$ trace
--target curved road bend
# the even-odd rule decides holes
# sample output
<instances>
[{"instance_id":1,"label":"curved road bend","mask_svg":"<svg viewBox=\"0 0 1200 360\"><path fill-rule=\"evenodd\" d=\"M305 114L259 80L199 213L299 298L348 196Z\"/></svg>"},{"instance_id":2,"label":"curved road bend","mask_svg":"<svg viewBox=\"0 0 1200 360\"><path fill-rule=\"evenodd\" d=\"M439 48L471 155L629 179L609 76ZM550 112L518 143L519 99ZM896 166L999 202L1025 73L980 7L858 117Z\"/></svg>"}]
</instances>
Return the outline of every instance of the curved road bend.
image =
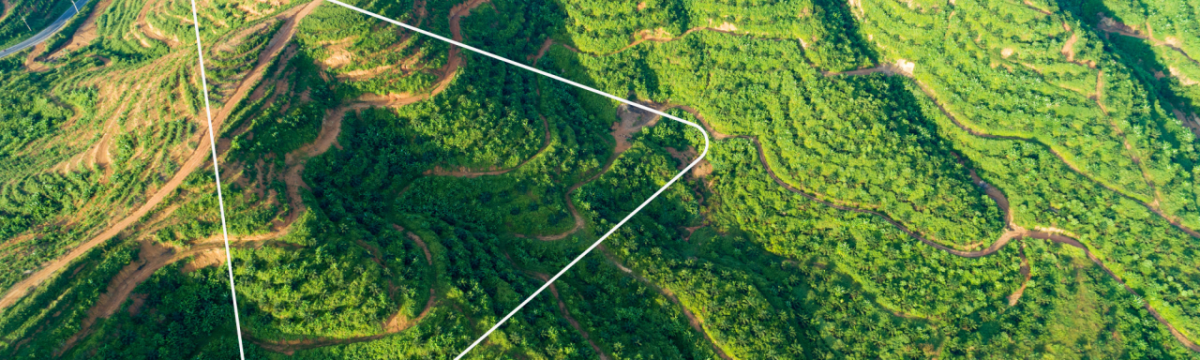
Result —
<instances>
[{"instance_id":1,"label":"curved road bend","mask_svg":"<svg viewBox=\"0 0 1200 360\"><path fill-rule=\"evenodd\" d=\"M3 58L39 44L47 40L51 37L56 34L66 25L67 21L77 13L75 7L82 9L89 0L75 0L75 6L67 9L65 13L52 23L45 29L39 32L32 37L13 46L6 49L0 50L0 58Z\"/></svg>"}]
</instances>

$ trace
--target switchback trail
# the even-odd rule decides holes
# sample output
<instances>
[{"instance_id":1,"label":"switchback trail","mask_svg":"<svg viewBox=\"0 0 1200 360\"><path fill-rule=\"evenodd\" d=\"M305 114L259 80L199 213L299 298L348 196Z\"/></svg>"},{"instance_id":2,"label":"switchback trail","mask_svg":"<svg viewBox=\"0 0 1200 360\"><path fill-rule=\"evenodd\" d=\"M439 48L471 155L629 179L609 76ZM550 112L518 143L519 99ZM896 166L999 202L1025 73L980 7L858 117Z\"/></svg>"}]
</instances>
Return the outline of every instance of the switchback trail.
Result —
<instances>
[{"instance_id":1,"label":"switchback trail","mask_svg":"<svg viewBox=\"0 0 1200 360\"><path fill-rule=\"evenodd\" d=\"M451 45L446 65L437 72L438 79L430 91L418 93L403 93L382 95L366 94L358 98L356 102L328 111L316 140L286 155L285 159L288 169L284 179L292 209L288 217L288 223L294 221L303 210L303 202L299 192L300 187L307 188L302 176L305 161L309 158L323 154L336 144L344 116L347 111L378 107L394 108L411 104L431 98L445 90L453 81L463 61L458 48ZM373 335L338 339L321 337L293 340L276 340L256 338L247 332L244 334L253 342L267 350L290 355L296 351L329 346L376 340L407 329L417 324L425 318L437 304L437 297L434 289L430 287L430 296L423 310L416 318L406 319L399 313L392 315L382 324L383 332ZM462 41L459 23L462 17L469 15L470 11L488 0L470 0L452 8L448 17L452 34L456 41ZM421 247L429 264L432 265L432 255L427 245L419 237L397 225L392 224L395 229L404 233Z\"/></svg>"},{"instance_id":2,"label":"switchback trail","mask_svg":"<svg viewBox=\"0 0 1200 360\"><path fill-rule=\"evenodd\" d=\"M209 143L201 141L180 169L141 206L133 212L103 232L70 251L65 255L45 264L35 273L15 284L0 299L0 310L8 307L27 294L31 288L38 285L75 259L120 233L137 222L177 189L189 175L209 160L210 152ZM278 15L288 19L259 55L256 65L240 83L228 101L213 117L213 128L220 129L222 124L246 95L251 91L275 57L296 32L296 25L323 1L318 0L304 6ZM204 128L201 134L210 131Z\"/></svg>"}]
</instances>

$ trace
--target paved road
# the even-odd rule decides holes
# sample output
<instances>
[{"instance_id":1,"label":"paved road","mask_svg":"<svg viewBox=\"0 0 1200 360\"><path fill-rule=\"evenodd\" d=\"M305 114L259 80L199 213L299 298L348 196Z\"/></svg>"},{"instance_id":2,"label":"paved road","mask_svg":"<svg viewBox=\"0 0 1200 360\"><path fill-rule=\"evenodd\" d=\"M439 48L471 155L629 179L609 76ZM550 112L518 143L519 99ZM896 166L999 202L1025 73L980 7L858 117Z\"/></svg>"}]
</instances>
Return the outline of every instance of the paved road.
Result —
<instances>
[{"instance_id":1,"label":"paved road","mask_svg":"<svg viewBox=\"0 0 1200 360\"><path fill-rule=\"evenodd\" d=\"M59 32L65 25L70 18L76 14L75 8L71 7L62 15L45 29L33 36L33 37L6 49L0 51L0 58L6 57L43 42ZM89 0L76 0L74 5L81 9L86 5ZM10 18L10 20L19 15L13 14Z\"/></svg>"}]
</instances>

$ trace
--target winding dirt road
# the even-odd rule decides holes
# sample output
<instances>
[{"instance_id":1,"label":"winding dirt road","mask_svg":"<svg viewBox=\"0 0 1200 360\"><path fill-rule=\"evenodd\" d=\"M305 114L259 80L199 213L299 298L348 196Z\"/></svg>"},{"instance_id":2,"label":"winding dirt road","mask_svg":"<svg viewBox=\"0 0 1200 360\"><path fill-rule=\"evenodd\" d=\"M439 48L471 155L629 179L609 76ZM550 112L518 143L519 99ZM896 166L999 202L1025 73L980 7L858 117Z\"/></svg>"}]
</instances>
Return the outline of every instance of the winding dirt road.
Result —
<instances>
[{"instance_id":1,"label":"winding dirt road","mask_svg":"<svg viewBox=\"0 0 1200 360\"><path fill-rule=\"evenodd\" d=\"M374 335L345 338L335 338L319 337L289 340L272 340L255 338L247 333L246 335L254 342L265 349L286 354L291 356L295 351L337 345L376 340L386 336L406 330L417 324L427 316L437 304L437 298L435 290L432 286L429 290L430 295L423 309L417 317L410 319L404 315L402 308L382 322L382 332ZM393 228L405 234L419 246L424 252L428 265L432 266L432 256L428 247L420 237L398 225L392 224ZM379 249L359 241L359 245L363 246L371 252L374 260L381 266L385 266L380 259L381 253Z\"/></svg>"},{"instance_id":2,"label":"winding dirt road","mask_svg":"<svg viewBox=\"0 0 1200 360\"><path fill-rule=\"evenodd\" d=\"M299 193L301 187L308 188L301 177L306 159L322 154L335 144L340 131L343 118L347 111L364 109L372 107L400 107L428 99L444 91L453 81L458 70L463 63L459 48L451 46L446 65L438 71L438 79L431 91L419 93L405 93L381 95L367 94L359 98L355 103L330 110L324 120L317 140L286 155L285 161L288 165L285 181L291 205L294 210L288 217L291 222L302 212L303 203ZM338 339L320 337L300 340L278 340L258 339L246 334L253 341L265 349L290 355L296 351L321 347L375 340L407 329L423 320L437 304L435 290L430 288L430 297L424 309L416 318L406 319L399 313L388 318L383 324L384 332L375 335ZM459 23L462 17L468 16L472 10L489 0L470 0L451 9L448 19L453 38L457 41L462 41ZM432 266L432 255L428 247L420 237L393 223L395 229L404 233L422 248L428 263ZM418 22L425 17L419 14Z\"/></svg>"},{"instance_id":3,"label":"winding dirt road","mask_svg":"<svg viewBox=\"0 0 1200 360\"><path fill-rule=\"evenodd\" d=\"M1181 231L1195 238L1200 239L1200 233L1183 225L1181 220L1164 212L1160 208L1128 194L1086 173L1073 163L1069 161L1060 153L1052 147L1037 140L1013 136L993 135L969 127L962 122L945 107L931 90L918 80L914 80L922 91L933 100L943 114L956 126L974 136L991 139L1013 140L1033 143L1044 147L1070 169L1077 174L1089 180L1105 189L1140 205L1154 213Z\"/></svg>"},{"instance_id":4,"label":"winding dirt road","mask_svg":"<svg viewBox=\"0 0 1200 360\"><path fill-rule=\"evenodd\" d=\"M1108 17L1099 14L1098 29L1106 33L1115 33L1124 36L1145 40L1153 47L1161 46L1165 46L1179 53L1189 60L1200 66L1200 62L1180 46L1178 40L1168 36L1165 40L1159 40L1153 36L1152 28L1146 23L1146 33Z\"/></svg>"}]
</instances>

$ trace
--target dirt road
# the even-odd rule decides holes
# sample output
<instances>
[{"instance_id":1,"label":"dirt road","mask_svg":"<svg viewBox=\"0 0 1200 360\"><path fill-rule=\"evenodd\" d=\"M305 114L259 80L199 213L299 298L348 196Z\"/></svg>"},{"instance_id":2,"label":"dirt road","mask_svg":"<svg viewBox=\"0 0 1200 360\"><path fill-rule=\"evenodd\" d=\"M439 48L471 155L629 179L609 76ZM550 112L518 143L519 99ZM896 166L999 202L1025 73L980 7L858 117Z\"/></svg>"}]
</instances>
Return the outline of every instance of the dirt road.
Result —
<instances>
[{"instance_id":1,"label":"dirt road","mask_svg":"<svg viewBox=\"0 0 1200 360\"><path fill-rule=\"evenodd\" d=\"M402 233L404 233L420 247L421 247L423 251L429 265L433 265L431 252L425 242L417 235L413 233L408 231L404 228L400 226L395 224L390 224L394 229Z\"/></svg>"},{"instance_id":2,"label":"dirt road","mask_svg":"<svg viewBox=\"0 0 1200 360\"><path fill-rule=\"evenodd\" d=\"M142 34L150 38L162 42L172 49L178 46L182 43L178 39L165 37L166 36L147 22L146 15L151 8L158 10L162 9L163 1L159 1L154 3L143 6L134 22L134 27Z\"/></svg>"},{"instance_id":3,"label":"dirt road","mask_svg":"<svg viewBox=\"0 0 1200 360\"><path fill-rule=\"evenodd\" d=\"M1100 180L1083 171L1075 164L1069 161L1060 153L1052 147L1035 139L1012 136L995 135L971 128L963 123L959 118L949 111L932 90L922 82L906 73L897 73L894 68L890 70L886 69L890 66L886 64L875 68L839 73L825 73L826 76L851 75L863 75L875 73L884 73L890 75L902 75L913 79L923 93L930 98L943 114L956 126L974 136L991 139L1011 140L1034 143L1044 147L1072 171L1094 183L1127 199L1135 202L1156 214L1178 229L1195 238L1200 239L1200 233L1183 225L1179 218L1167 214L1159 207L1127 194L1123 191ZM1097 91L1102 90L1102 83L1098 78Z\"/></svg>"},{"instance_id":4,"label":"dirt road","mask_svg":"<svg viewBox=\"0 0 1200 360\"><path fill-rule=\"evenodd\" d=\"M1162 211L1160 207L1152 205L1142 200L1127 194L1113 186L1099 180L1083 171L1073 163L1069 161L1060 153L1052 147L1034 139L1011 136L993 135L968 127L954 115L942 104L931 90L919 81L915 81L924 93L932 99L942 113L956 126L972 135L984 138L995 139L1012 140L1033 143L1044 147L1072 171L1107 190L1117 194L1144 207L1165 220L1176 228L1195 238L1200 239L1200 233L1183 225L1180 219L1169 215Z\"/></svg>"}]
</instances>

